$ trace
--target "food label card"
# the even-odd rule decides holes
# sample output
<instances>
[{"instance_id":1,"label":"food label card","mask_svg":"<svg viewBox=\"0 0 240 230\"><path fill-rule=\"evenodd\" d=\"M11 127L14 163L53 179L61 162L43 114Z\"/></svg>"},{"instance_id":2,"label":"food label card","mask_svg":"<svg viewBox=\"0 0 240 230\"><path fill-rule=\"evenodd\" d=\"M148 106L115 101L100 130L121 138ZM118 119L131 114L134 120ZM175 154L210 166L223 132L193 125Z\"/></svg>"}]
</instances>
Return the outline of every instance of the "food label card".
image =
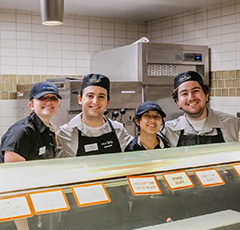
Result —
<instances>
[{"instance_id":1,"label":"food label card","mask_svg":"<svg viewBox=\"0 0 240 230\"><path fill-rule=\"evenodd\" d=\"M70 209L68 202L64 193L62 189L56 189L54 190L50 190L42 192L39 192L29 193L29 196L33 206L35 215L36 214L40 214L54 212L66 211Z\"/></svg>"},{"instance_id":2,"label":"food label card","mask_svg":"<svg viewBox=\"0 0 240 230\"><path fill-rule=\"evenodd\" d=\"M111 201L111 199L107 191L102 183L95 183L97 184L92 184L76 186L72 187L72 189L73 193L78 205L81 207L85 206L96 205L106 203L110 203Z\"/></svg>"},{"instance_id":3,"label":"food label card","mask_svg":"<svg viewBox=\"0 0 240 230\"><path fill-rule=\"evenodd\" d=\"M181 171L177 172L167 173L163 174L163 177L166 182L168 186L171 190L175 190L187 188L193 187L195 186L192 181L190 177L189 177L185 171Z\"/></svg>"},{"instance_id":4,"label":"food label card","mask_svg":"<svg viewBox=\"0 0 240 230\"><path fill-rule=\"evenodd\" d=\"M156 194L161 194L162 192L157 182L157 180L155 176L131 176L127 177L129 184L133 194L135 195L139 195Z\"/></svg>"},{"instance_id":5,"label":"food label card","mask_svg":"<svg viewBox=\"0 0 240 230\"><path fill-rule=\"evenodd\" d=\"M240 177L240 164L234 164L232 165L235 170L238 174Z\"/></svg>"},{"instance_id":6,"label":"food label card","mask_svg":"<svg viewBox=\"0 0 240 230\"><path fill-rule=\"evenodd\" d=\"M220 185L224 185L225 183L220 175L217 171L216 169L204 169L202 170L195 170L194 172L197 178L200 182L203 187L207 187Z\"/></svg>"},{"instance_id":7,"label":"food label card","mask_svg":"<svg viewBox=\"0 0 240 230\"><path fill-rule=\"evenodd\" d=\"M0 199L0 222L3 221L7 221L7 220L23 218L31 217L33 216L32 212L28 203L27 196L23 195L24 196L10 197Z\"/></svg>"}]
</instances>

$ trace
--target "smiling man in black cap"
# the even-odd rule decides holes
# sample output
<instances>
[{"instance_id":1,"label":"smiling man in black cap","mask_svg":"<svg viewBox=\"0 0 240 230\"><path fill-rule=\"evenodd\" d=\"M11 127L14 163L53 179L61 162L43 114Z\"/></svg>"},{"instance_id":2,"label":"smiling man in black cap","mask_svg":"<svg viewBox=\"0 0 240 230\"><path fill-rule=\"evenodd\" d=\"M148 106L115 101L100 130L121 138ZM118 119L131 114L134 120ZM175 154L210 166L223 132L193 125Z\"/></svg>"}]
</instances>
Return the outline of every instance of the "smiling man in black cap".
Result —
<instances>
[{"instance_id":1,"label":"smiling man in black cap","mask_svg":"<svg viewBox=\"0 0 240 230\"><path fill-rule=\"evenodd\" d=\"M111 153L122 152L132 139L132 135L131 137L121 123L111 120L104 116L104 112L107 106L110 102L110 81L106 76L99 74L89 74L84 77L78 98L78 102L82 107L82 112L76 116L68 123L60 127L59 133L58 134L61 150L58 155L58 157L86 156L91 155Z\"/></svg>"},{"instance_id":2,"label":"smiling man in black cap","mask_svg":"<svg viewBox=\"0 0 240 230\"><path fill-rule=\"evenodd\" d=\"M179 107L185 114L174 120L166 122L164 133L173 146L186 146L200 144L231 142L238 141L238 135L240 123L240 119L232 115L221 112L215 111L207 107L207 103L209 102L209 98L210 88L204 84L204 81L200 74L194 71L187 71L176 76L174 80L174 89L172 93L172 97Z\"/></svg>"}]
</instances>

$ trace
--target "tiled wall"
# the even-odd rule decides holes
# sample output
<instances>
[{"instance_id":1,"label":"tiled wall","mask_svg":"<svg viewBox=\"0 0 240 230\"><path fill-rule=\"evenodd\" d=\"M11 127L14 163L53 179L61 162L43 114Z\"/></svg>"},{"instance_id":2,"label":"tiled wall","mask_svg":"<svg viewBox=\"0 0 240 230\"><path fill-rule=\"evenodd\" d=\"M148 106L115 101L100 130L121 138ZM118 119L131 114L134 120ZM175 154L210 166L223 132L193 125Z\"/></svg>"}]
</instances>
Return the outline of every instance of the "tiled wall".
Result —
<instances>
[{"instance_id":1,"label":"tiled wall","mask_svg":"<svg viewBox=\"0 0 240 230\"><path fill-rule=\"evenodd\" d=\"M148 27L148 37L152 42L185 44L192 45L208 45L211 49L211 71L225 71L240 69L240 0L230 0L224 3L206 8L202 8L194 11L188 12L170 17L152 21L147 23Z\"/></svg>"},{"instance_id":2,"label":"tiled wall","mask_svg":"<svg viewBox=\"0 0 240 230\"><path fill-rule=\"evenodd\" d=\"M141 22L122 20L116 20L109 18L87 17L65 17L63 26L48 27L41 24L41 16L31 12L7 11L3 9L0 12L0 45L1 49L0 56L0 74L31 75L82 75L90 72L90 61L91 53L98 51L128 44L136 40L140 37L146 34L146 27L145 23Z\"/></svg>"}]
</instances>

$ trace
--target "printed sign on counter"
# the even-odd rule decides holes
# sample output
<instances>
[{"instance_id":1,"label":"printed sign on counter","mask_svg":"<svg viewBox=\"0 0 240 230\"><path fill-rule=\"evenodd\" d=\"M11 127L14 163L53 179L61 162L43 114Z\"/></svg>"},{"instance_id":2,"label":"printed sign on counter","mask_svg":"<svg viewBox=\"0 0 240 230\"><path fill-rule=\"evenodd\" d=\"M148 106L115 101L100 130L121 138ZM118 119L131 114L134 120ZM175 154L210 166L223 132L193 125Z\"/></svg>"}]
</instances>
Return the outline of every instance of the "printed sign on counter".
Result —
<instances>
[{"instance_id":1,"label":"printed sign on counter","mask_svg":"<svg viewBox=\"0 0 240 230\"><path fill-rule=\"evenodd\" d=\"M180 172L165 173L162 175L168 186L171 190L176 190L181 189L194 187L195 186L192 181L190 177L189 177L185 171L178 171Z\"/></svg>"},{"instance_id":2,"label":"printed sign on counter","mask_svg":"<svg viewBox=\"0 0 240 230\"><path fill-rule=\"evenodd\" d=\"M220 185L224 185L225 183L221 176L220 175L217 171L216 169L205 169L201 170L195 170L194 172L197 178L200 182L203 187L207 187Z\"/></svg>"},{"instance_id":3,"label":"printed sign on counter","mask_svg":"<svg viewBox=\"0 0 240 230\"><path fill-rule=\"evenodd\" d=\"M29 193L29 196L33 206L34 212L35 214L39 214L55 212L66 211L70 209L68 202L64 193L62 189L52 189L54 190L50 190L38 192Z\"/></svg>"},{"instance_id":4,"label":"printed sign on counter","mask_svg":"<svg viewBox=\"0 0 240 230\"><path fill-rule=\"evenodd\" d=\"M15 219L31 217L33 216L33 214L28 203L27 196L25 195L21 195L23 196L9 197L1 199L0 200L0 222L3 221L11 220Z\"/></svg>"},{"instance_id":5,"label":"printed sign on counter","mask_svg":"<svg viewBox=\"0 0 240 230\"><path fill-rule=\"evenodd\" d=\"M156 194L161 194L162 192L157 182L157 180L155 176L154 175L152 176L129 176L127 177L131 190L134 195L139 195Z\"/></svg>"},{"instance_id":6,"label":"printed sign on counter","mask_svg":"<svg viewBox=\"0 0 240 230\"><path fill-rule=\"evenodd\" d=\"M110 203L111 201L111 199L103 183L97 183L93 184L89 184L85 185L75 186L71 188L72 190L77 203L80 207L88 206L92 205L96 205L106 203Z\"/></svg>"},{"instance_id":7,"label":"printed sign on counter","mask_svg":"<svg viewBox=\"0 0 240 230\"><path fill-rule=\"evenodd\" d=\"M232 165L235 170L238 174L240 177L240 163L236 164L234 164Z\"/></svg>"}]
</instances>

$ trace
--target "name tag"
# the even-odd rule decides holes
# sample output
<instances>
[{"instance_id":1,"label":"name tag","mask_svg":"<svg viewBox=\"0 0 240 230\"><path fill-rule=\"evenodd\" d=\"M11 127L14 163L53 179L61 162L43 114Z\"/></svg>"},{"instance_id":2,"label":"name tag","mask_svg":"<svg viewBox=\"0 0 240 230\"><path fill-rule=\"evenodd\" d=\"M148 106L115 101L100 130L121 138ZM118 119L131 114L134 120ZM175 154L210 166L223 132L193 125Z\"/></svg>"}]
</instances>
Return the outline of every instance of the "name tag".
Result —
<instances>
[{"instance_id":1,"label":"name tag","mask_svg":"<svg viewBox=\"0 0 240 230\"><path fill-rule=\"evenodd\" d=\"M97 143L93 143L93 144L84 145L85 152L97 151L98 150L98 146Z\"/></svg>"},{"instance_id":2,"label":"name tag","mask_svg":"<svg viewBox=\"0 0 240 230\"><path fill-rule=\"evenodd\" d=\"M41 155L45 153L46 151L46 146L42 147L39 149L39 155Z\"/></svg>"}]
</instances>

